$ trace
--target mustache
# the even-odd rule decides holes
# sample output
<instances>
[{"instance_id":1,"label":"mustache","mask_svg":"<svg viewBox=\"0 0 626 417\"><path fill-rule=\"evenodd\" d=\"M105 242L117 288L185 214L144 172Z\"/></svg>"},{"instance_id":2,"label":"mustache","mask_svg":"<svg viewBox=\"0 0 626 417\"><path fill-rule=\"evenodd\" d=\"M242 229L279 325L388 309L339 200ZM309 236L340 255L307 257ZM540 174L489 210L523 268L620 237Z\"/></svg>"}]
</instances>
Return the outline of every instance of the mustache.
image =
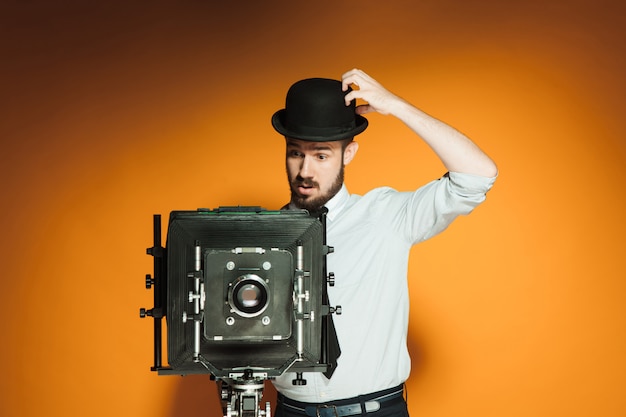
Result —
<instances>
[{"instance_id":1,"label":"mustache","mask_svg":"<svg viewBox=\"0 0 626 417\"><path fill-rule=\"evenodd\" d=\"M306 178L303 178L299 176L292 180L291 184L295 187L301 186L308 187L318 187L319 183L310 179Z\"/></svg>"}]
</instances>

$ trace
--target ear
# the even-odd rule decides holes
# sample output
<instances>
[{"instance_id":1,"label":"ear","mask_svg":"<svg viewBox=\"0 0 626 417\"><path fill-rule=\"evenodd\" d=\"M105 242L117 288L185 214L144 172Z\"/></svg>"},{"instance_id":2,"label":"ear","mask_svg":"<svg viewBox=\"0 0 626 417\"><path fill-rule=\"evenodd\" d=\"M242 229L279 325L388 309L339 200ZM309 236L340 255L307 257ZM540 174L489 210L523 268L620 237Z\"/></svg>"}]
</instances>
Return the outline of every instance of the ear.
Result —
<instances>
[{"instance_id":1,"label":"ear","mask_svg":"<svg viewBox=\"0 0 626 417\"><path fill-rule=\"evenodd\" d=\"M359 146L357 142L351 141L346 147L344 151L344 165L347 165L352 161L356 154L358 150Z\"/></svg>"}]
</instances>

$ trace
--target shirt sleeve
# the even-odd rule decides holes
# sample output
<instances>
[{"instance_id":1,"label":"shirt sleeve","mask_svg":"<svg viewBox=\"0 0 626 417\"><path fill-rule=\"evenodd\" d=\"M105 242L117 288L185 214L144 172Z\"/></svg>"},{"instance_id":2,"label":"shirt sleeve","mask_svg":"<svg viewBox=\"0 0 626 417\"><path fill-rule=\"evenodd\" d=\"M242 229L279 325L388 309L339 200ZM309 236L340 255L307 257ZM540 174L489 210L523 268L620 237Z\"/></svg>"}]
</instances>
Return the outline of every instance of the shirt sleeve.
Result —
<instances>
[{"instance_id":1,"label":"shirt sleeve","mask_svg":"<svg viewBox=\"0 0 626 417\"><path fill-rule=\"evenodd\" d=\"M484 177L454 172L449 172L439 179L431 182L408 194L405 204L405 223L403 227L409 241L414 244L431 238L444 230L460 215L466 215L486 199L486 194L494 184L496 177Z\"/></svg>"}]
</instances>

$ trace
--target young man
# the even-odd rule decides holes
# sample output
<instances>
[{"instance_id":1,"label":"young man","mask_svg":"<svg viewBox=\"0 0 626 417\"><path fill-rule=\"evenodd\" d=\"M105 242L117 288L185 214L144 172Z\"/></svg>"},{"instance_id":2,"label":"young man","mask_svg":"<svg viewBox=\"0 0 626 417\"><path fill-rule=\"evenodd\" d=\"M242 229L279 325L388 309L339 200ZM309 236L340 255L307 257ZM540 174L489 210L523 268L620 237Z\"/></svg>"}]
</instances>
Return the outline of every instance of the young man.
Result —
<instances>
[{"instance_id":1,"label":"young man","mask_svg":"<svg viewBox=\"0 0 626 417\"><path fill-rule=\"evenodd\" d=\"M336 284L328 289L331 305L341 305L343 313L334 319L342 354L330 380L320 373L305 373L306 386L292 385L293 375L288 373L273 381L279 394L276 417L365 415L375 417L408 415L402 387L410 372L410 360L406 344L409 306L407 283L408 258L411 246L443 231L457 216L468 214L485 199L486 193L493 185L498 172L494 162L463 134L444 123L433 118L389 91L361 70L354 69L344 74L341 81L317 78L298 81L288 90L285 108L273 114L272 125L286 140L286 165L291 194L290 208L304 208L314 212L325 206L327 210L327 242L335 251L328 259L328 271L335 272ZM444 176L411 192L399 192L387 187L374 189L363 196L349 194L344 184L344 167L352 161L358 150L358 143L353 141L354 136L364 131L368 122L362 115L370 112L393 115L404 123L432 148L448 170ZM367 104L355 106L356 99L363 99Z\"/></svg>"}]
</instances>

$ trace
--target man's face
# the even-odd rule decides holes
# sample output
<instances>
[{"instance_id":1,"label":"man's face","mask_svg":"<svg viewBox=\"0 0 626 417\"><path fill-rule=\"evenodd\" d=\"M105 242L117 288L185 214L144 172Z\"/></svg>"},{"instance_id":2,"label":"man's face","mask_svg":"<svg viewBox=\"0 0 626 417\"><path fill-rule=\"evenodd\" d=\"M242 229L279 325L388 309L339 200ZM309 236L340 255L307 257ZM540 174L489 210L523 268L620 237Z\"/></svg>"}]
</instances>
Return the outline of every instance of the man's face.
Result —
<instances>
[{"instance_id":1,"label":"man's face","mask_svg":"<svg viewBox=\"0 0 626 417\"><path fill-rule=\"evenodd\" d=\"M358 146L355 142L351 142L344 151L340 141L322 142L312 142L286 138L286 168L291 191L291 200L297 207L313 211L317 211L325 204L340 190L343 183L344 171L344 165L350 162Z\"/></svg>"}]
</instances>

